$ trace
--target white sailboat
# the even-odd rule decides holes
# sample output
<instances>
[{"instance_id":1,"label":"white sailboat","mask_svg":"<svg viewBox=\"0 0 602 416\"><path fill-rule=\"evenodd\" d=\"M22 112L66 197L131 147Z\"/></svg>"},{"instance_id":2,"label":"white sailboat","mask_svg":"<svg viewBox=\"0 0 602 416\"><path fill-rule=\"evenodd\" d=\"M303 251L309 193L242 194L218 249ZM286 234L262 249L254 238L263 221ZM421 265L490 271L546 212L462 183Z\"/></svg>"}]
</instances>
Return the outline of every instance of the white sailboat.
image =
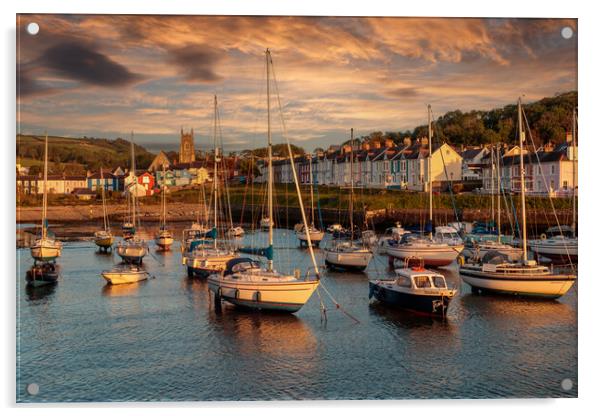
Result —
<instances>
[{"instance_id":1,"label":"white sailboat","mask_svg":"<svg viewBox=\"0 0 602 416\"><path fill-rule=\"evenodd\" d=\"M353 129L352 127L351 132L350 176L349 214L350 218L350 236L349 240L340 240L334 237L329 246L324 249L324 257L325 265L332 269L339 269L353 271L362 271L366 269L373 257L372 249L362 243L355 242L354 228L354 212L353 208L354 196L353 146L354 142Z\"/></svg>"},{"instance_id":2,"label":"white sailboat","mask_svg":"<svg viewBox=\"0 0 602 416\"><path fill-rule=\"evenodd\" d=\"M160 223L160 227L158 232L155 237L155 244L158 246L159 250L166 251L170 250L171 244L172 246L174 240L171 231L167 228L166 219L167 215L166 204L166 199L167 187L165 184L165 165L163 165L163 181L161 187L161 206Z\"/></svg>"},{"instance_id":3,"label":"white sailboat","mask_svg":"<svg viewBox=\"0 0 602 416\"><path fill-rule=\"evenodd\" d=\"M209 290L213 293L216 308L220 308L222 300L235 305L253 309L295 312L304 306L319 285L319 270L316 263L312 244L308 246L314 269L315 277L307 275L302 278L298 269L293 275L277 272L273 266L273 177L271 123L270 112L270 78L271 56L268 48L266 52L267 97L267 109L268 171L268 247L264 249L243 249L239 251L254 254L260 254L267 258L267 267L263 267L257 262L247 258L239 258L229 261L226 269L221 273L212 275L208 278ZM297 176L294 166L292 151L289 144L289 158L291 165L304 226L307 234L309 230L307 223Z\"/></svg>"},{"instance_id":4,"label":"white sailboat","mask_svg":"<svg viewBox=\"0 0 602 416\"><path fill-rule=\"evenodd\" d=\"M55 261L57 257L61 256L62 246L61 242L51 238L48 234L47 205L47 187L48 165L48 136L46 133L45 140L44 167L43 192L42 223L41 232L41 237L35 240L30 249L31 255L35 261L39 261L46 262Z\"/></svg>"},{"instance_id":5,"label":"white sailboat","mask_svg":"<svg viewBox=\"0 0 602 416\"><path fill-rule=\"evenodd\" d=\"M299 224L296 228L296 235L301 245L306 245L311 244L318 247L320 243L324 237L325 234L323 230L318 229L315 225L315 220L314 197L313 186L314 182L313 175L312 162L312 158L310 155L309 161L309 165L311 209L311 221L307 234L303 224Z\"/></svg>"},{"instance_id":6,"label":"white sailboat","mask_svg":"<svg viewBox=\"0 0 602 416\"><path fill-rule=\"evenodd\" d=\"M578 239L576 235L576 219L577 209L576 205L577 201L576 196L577 171L576 164L577 159L576 130L576 109L573 110L572 147L572 180L573 184L572 197L572 216L573 214L571 231L570 235L565 234L562 227L557 226L559 233L548 239L545 233L540 239L530 241L529 245L532 251L537 254L552 260L557 260L575 262L578 260Z\"/></svg>"},{"instance_id":7,"label":"white sailboat","mask_svg":"<svg viewBox=\"0 0 602 416\"><path fill-rule=\"evenodd\" d=\"M471 286L474 291L480 291L551 298L557 298L565 294L572 287L577 277L573 274L564 275L555 273L545 266L539 265L536 261L528 259L527 246L527 239L524 167L523 143L525 136L523 125L522 99L518 99L518 124L520 148L521 198L522 259L517 262L512 262L506 256L493 252L489 253L478 262L470 262L460 266L460 273L462 280Z\"/></svg>"},{"instance_id":8,"label":"white sailboat","mask_svg":"<svg viewBox=\"0 0 602 416\"><path fill-rule=\"evenodd\" d=\"M133 132L131 135L131 160L132 181L129 186L129 189L125 192L129 193L131 213L131 228L128 229L128 238L125 238L117 244L117 253L125 263L141 264L144 257L148 251L148 247L145 241L136 236L137 212L137 197L136 192L137 180L133 136Z\"/></svg>"},{"instance_id":9,"label":"white sailboat","mask_svg":"<svg viewBox=\"0 0 602 416\"><path fill-rule=\"evenodd\" d=\"M100 170L101 186L101 193L103 209L103 229L95 232L94 237L94 241L97 246L102 250L107 251L111 249L114 241L114 238L111 232L108 220L106 206L104 176L103 169L101 166Z\"/></svg>"},{"instance_id":10,"label":"white sailboat","mask_svg":"<svg viewBox=\"0 0 602 416\"><path fill-rule=\"evenodd\" d=\"M213 182L212 192L213 208L213 229L215 234L210 247L205 244L199 244L184 255L183 260L187 268L187 273L189 277L196 275L203 276L224 270L228 261L236 257L235 251L230 247L224 244L218 246L218 210L219 190L218 185L220 176L218 167L221 161L220 150L217 143L218 125L218 117L217 96L214 96L214 127L213 131L214 145Z\"/></svg>"},{"instance_id":11,"label":"white sailboat","mask_svg":"<svg viewBox=\"0 0 602 416\"><path fill-rule=\"evenodd\" d=\"M454 241L449 244L442 239L436 240L433 236L432 230L433 216L432 163L432 115L431 106L428 104L428 143L429 147L428 166L429 209L429 225L431 228L427 237L417 237L409 234L403 235L399 242L390 242L385 252L391 257L403 260L414 258L419 258L423 260L425 265L434 267L445 266L450 264L455 261L464 248L462 242Z\"/></svg>"}]
</instances>

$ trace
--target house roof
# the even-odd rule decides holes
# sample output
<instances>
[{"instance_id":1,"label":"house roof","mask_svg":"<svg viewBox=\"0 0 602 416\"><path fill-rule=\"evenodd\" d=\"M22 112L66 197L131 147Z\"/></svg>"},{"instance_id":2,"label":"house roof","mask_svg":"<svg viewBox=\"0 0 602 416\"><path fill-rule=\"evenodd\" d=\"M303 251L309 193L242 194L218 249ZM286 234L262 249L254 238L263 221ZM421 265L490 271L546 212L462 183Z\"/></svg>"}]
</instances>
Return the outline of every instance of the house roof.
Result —
<instances>
[{"instance_id":1,"label":"house roof","mask_svg":"<svg viewBox=\"0 0 602 416\"><path fill-rule=\"evenodd\" d=\"M104 176L104 179L110 179L116 177L111 172L103 170L102 175L103 178ZM94 172L89 176L87 177L90 179L101 179L101 174L99 170L98 172ZM75 179L70 179L73 180L77 180Z\"/></svg>"},{"instance_id":2,"label":"house roof","mask_svg":"<svg viewBox=\"0 0 602 416\"><path fill-rule=\"evenodd\" d=\"M465 159L473 159L481 153L484 149L485 148L476 148L472 149L467 149L462 152L461 153L462 158Z\"/></svg>"}]
</instances>

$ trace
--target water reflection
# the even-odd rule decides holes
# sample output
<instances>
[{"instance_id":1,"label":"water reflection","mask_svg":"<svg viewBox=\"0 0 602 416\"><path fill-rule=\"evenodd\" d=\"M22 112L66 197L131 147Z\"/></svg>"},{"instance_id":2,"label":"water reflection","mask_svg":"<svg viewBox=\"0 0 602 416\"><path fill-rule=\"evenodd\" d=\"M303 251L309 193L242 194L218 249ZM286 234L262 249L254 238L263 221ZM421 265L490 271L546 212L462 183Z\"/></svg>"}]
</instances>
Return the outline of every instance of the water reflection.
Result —
<instances>
[{"instance_id":1,"label":"water reflection","mask_svg":"<svg viewBox=\"0 0 602 416\"><path fill-rule=\"evenodd\" d=\"M138 282L125 284L114 285L106 283L102 288L102 295L108 297L119 297L130 296L138 293L141 287L147 284L148 280Z\"/></svg>"},{"instance_id":2,"label":"water reflection","mask_svg":"<svg viewBox=\"0 0 602 416\"><path fill-rule=\"evenodd\" d=\"M35 303L39 303L37 302L43 300L46 298L50 298L55 292L58 283L50 284L36 287L29 285L25 285L25 292L29 301Z\"/></svg>"}]
</instances>

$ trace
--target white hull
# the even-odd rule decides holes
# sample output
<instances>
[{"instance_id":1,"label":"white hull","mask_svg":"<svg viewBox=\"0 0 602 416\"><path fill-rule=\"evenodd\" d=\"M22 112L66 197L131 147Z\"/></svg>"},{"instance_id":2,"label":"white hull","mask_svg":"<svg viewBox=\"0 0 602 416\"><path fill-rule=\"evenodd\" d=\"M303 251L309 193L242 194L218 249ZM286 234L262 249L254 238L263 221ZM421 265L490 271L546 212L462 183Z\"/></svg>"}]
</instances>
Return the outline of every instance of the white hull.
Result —
<instances>
[{"instance_id":1,"label":"white hull","mask_svg":"<svg viewBox=\"0 0 602 416\"><path fill-rule=\"evenodd\" d=\"M366 268L370 262L373 256L371 251L363 249L356 251L345 252L327 249L324 250L326 263L335 266L345 268L352 268L362 270Z\"/></svg>"},{"instance_id":2,"label":"white hull","mask_svg":"<svg viewBox=\"0 0 602 416\"><path fill-rule=\"evenodd\" d=\"M388 246L385 251L388 255L401 260L416 258L423 260L425 266L445 266L450 264L455 261L464 248L464 245L455 246L451 246L439 244L430 245L428 244L422 245L403 244L395 246Z\"/></svg>"},{"instance_id":3,"label":"white hull","mask_svg":"<svg viewBox=\"0 0 602 416\"><path fill-rule=\"evenodd\" d=\"M312 243L315 244L320 243L324 237L324 232L322 231L310 231L310 238ZM307 243L307 236L305 232L303 231L299 231L301 232L297 232L297 238L301 241L299 242Z\"/></svg>"},{"instance_id":4,"label":"white hull","mask_svg":"<svg viewBox=\"0 0 602 416\"><path fill-rule=\"evenodd\" d=\"M307 302L320 283L316 280L312 281L297 281L269 282L263 283L259 281L254 282L244 281L237 282L229 278L224 278L218 275L211 275L208 280L209 288L215 295L232 304L256 309L275 310L291 312L296 312Z\"/></svg>"},{"instance_id":5,"label":"white hull","mask_svg":"<svg viewBox=\"0 0 602 416\"><path fill-rule=\"evenodd\" d=\"M482 266L474 266L468 265L460 268L460 273L462 280L474 288L494 292L519 295L544 297L555 298L562 296L571 288L575 281L575 276L567 275L540 274L534 275L529 274L513 273L491 272L483 271Z\"/></svg>"},{"instance_id":6,"label":"white hull","mask_svg":"<svg viewBox=\"0 0 602 416\"><path fill-rule=\"evenodd\" d=\"M236 257L236 254L232 252L224 251L219 250L217 253L210 249L203 252L198 252L184 257L184 263L190 271L197 273L204 273L208 274L213 273L224 271L227 262Z\"/></svg>"},{"instance_id":7,"label":"white hull","mask_svg":"<svg viewBox=\"0 0 602 416\"><path fill-rule=\"evenodd\" d=\"M110 284L116 285L119 284L124 284L135 283L140 281L147 280L149 275L146 271L107 271L102 273L102 277Z\"/></svg>"},{"instance_id":8,"label":"white hull","mask_svg":"<svg viewBox=\"0 0 602 416\"><path fill-rule=\"evenodd\" d=\"M173 237L169 236L157 236L155 239L155 244L161 248L163 249L167 249L172 245L174 241Z\"/></svg>"},{"instance_id":9,"label":"white hull","mask_svg":"<svg viewBox=\"0 0 602 416\"><path fill-rule=\"evenodd\" d=\"M50 261L60 257L61 253L62 246L60 242L49 240L37 240L34 244L30 249L31 255L35 260L44 261Z\"/></svg>"},{"instance_id":10,"label":"white hull","mask_svg":"<svg viewBox=\"0 0 602 416\"><path fill-rule=\"evenodd\" d=\"M99 247L104 248L110 248L112 245L114 241L114 237L111 235L96 235L94 239L95 244Z\"/></svg>"},{"instance_id":11,"label":"white hull","mask_svg":"<svg viewBox=\"0 0 602 416\"><path fill-rule=\"evenodd\" d=\"M137 263L142 262L143 257L145 256L148 250L146 245L141 243L131 244L125 243L117 246L117 254L121 257L123 261L128 262L132 262Z\"/></svg>"},{"instance_id":12,"label":"white hull","mask_svg":"<svg viewBox=\"0 0 602 416\"><path fill-rule=\"evenodd\" d=\"M529 245L532 251L537 254L548 257L558 258L563 257L569 257L575 260L578 256L578 245L576 240L565 240L561 239L557 240L552 238L552 239L539 240L531 241Z\"/></svg>"}]
</instances>

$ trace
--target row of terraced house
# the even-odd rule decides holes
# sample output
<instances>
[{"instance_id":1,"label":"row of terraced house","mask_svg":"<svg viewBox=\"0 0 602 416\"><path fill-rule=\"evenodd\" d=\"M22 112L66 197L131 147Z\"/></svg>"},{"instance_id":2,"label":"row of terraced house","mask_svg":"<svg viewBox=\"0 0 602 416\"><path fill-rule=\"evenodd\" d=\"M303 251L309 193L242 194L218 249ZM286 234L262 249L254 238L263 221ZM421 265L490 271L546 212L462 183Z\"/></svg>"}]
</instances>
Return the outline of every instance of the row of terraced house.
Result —
<instances>
[{"instance_id":1,"label":"row of terraced house","mask_svg":"<svg viewBox=\"0 0 602 416\"><path fill-rule=\"evenodd\" d=\"M497 161L494 168L492 181L491 146L456 148L446 143L432 145L432 155L429 159L428 138L413 140L407 138L399 145L390 140L364 142L359 145L332 146L326 150L294 158L294 164L300 183L333 186L350 186L352 179L355 187L423 191L428 190L429 160L432 164L433 190L449 189L468 190L480 189L485 193L497 188ZM572 148L570 133L567 141L555 146L549 144L531 153L523 151L525 164L527 193L535 195L567 196L577 191L577 148ZM499 154L501 170L501 188L508 192L517 192L520 188L520 175L518 170L519 150L517 146L500 146L499 152L495 147L494 158ZM294 181L291 164L288 158L273 161L274 182L279 183L290 183ZM255 181L264 183L267 179L267 167L264 161L260 166L260 175Z\"/></svg>"}]
</instances>

